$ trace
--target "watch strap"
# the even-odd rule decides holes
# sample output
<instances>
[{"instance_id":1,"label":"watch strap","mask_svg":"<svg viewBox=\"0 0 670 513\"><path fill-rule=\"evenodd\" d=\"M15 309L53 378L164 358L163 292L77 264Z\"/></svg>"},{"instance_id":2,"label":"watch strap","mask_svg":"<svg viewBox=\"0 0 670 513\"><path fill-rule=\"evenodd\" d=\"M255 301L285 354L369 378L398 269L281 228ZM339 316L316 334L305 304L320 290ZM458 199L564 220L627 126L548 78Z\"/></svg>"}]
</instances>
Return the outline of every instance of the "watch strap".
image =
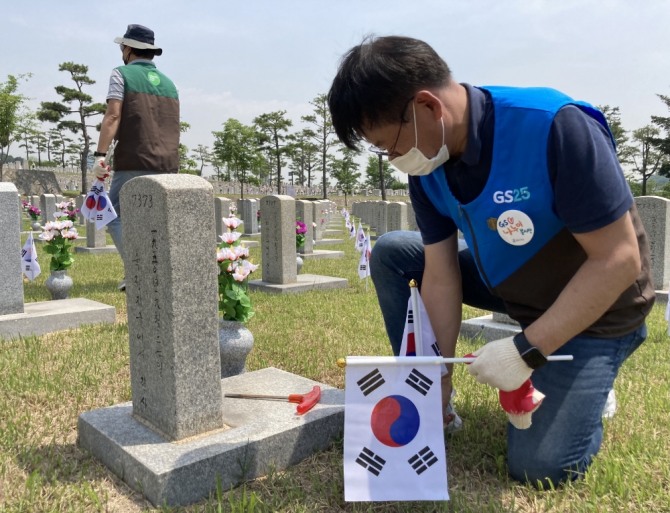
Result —
<instances>
[{"instance_id":1,"label":"watch strap","mask_svg":"<svg viewBox=\"0 0 670 513\"><path fill-rule=\"evenodd\" d=\"M93 154L94 157L106 157L107 153L105 152L101 152L95 151Z\"/></svg>"}]
</instances>

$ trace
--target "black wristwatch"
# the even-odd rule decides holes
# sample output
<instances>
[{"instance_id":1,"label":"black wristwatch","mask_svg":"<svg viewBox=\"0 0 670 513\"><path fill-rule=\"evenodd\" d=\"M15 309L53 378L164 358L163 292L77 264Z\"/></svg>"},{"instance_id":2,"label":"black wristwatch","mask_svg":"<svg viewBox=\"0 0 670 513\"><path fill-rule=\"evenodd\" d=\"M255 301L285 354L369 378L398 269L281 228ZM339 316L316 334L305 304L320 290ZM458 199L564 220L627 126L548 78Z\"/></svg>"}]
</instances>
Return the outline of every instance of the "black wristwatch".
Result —
<instances>
[{"instance_id":1,"label":"black wristwatch","mask_svg":"<svg viewBox=\"0 0 670 513\"><path fill-rule=\"evenodd\" d=\"M547 363L547 359L538 348L530 344L530 343L522 331L513 337L513 341L520 355L524 361L530 368L534 370L541 367Z\"/></svg>"},{"instance_id":2,"label":"black wristwatch","mask_svg":"<svg viewBox=\"0 0 670 513\"><path fill-rule=\"evenodd\" d=\"M107 153L105 152L101 152L95 151L93 154L94 157L106 157Z\"/></svg>"}]
</instances>

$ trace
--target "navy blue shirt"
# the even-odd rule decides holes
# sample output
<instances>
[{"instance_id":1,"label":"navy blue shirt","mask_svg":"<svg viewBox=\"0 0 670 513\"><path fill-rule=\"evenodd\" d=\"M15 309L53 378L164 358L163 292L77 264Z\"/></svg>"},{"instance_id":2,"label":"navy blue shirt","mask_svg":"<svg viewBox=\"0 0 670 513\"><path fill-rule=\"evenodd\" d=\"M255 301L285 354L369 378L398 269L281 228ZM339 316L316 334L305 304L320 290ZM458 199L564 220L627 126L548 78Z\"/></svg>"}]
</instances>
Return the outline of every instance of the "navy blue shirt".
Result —
<instances>
[{"instance_id":1,"label":"navy blue shirt","mask_svg":"<svg viewBox=\"0 0 670 513\"><path fill-rule=\"evenodd\" d=\"M554 118L547 147L548 170L554 191L554 212L565 224L568 230L574 233L584 233L601 228L615 221L632 207L633 198L618 161L609 135L602 125L575 106L569 105L560 110ZM468 203L479 195L487 182L491 166L494 133L494 112L490 96L487 92L464 83L469 99L469 123L466 149L460 157L453 157L435 172L444 172L451 191L461 203ZM457 231L456 225L450 218L441 215L426 196L419 177L408 176L409 191L417 222L424 244L433 244L444 240Z\"/></svg>"}]
</instances>

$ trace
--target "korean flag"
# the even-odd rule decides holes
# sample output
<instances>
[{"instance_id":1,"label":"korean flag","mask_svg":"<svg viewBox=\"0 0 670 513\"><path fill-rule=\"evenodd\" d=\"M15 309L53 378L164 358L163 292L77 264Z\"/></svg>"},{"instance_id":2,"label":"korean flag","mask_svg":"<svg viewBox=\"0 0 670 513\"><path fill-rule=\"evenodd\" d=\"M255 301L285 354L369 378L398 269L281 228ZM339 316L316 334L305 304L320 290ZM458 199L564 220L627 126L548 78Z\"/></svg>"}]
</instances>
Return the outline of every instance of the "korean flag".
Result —
<instances>
[{"instance_id":1,"label":"korean flag","mask_svg":"<svg viewBox=\"0 0 670 513\"><path fill-rule=\"evenodd\" d=\"M82 214L89 222L94 222L97 230L101 229L110 222L118 217L116 212L105 190L104 182L96 179L93 183L85 199L81 209Z\"/></svg>"},{"instance_id":2,"label":"korean flag","mask_svg":"<svg viewBox=\"0 0 670 513\"><path fill-rule=\"evenodd\" d=\"M412 364L413 358L392 358L348 357L346 366L344 464L345 501L387 501L448 500L446 459L441 412L441 395L439 358L436 363Z\"/></svg>"}]
</instances>

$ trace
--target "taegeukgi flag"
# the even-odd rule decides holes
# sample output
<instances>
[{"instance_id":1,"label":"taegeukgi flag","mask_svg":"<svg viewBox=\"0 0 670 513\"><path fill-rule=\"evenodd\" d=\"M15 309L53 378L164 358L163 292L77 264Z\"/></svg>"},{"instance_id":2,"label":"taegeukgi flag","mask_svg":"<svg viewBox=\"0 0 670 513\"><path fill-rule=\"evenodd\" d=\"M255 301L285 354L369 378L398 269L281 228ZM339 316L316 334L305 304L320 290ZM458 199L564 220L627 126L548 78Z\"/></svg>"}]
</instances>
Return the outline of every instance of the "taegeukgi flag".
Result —
<instances>
[{"instance_id":1,"label":"taegeukgi flag","mask_svg":"<svg viewBox=\"0 0 670 513\"><path fill-rule=\"evenodd\" d=\"M442 428L440 366L436 363L412 363L413 358L371 357L347 357L345 388L344 475L345 489L345 501L390 501L449 500L447 480L446 455Z\"/></svg>"},{"instance_id":2,"label":"taegeukgi flag","mask_svg":"<svg viewBox=\"0 0 670 513\"><path fill-rule=\"evenodd\" d=\"M37 260L37 253L32 232L31 231L21 251L21 265L23 274L32 282L41 272L41 268Z\"/></svg>"}]
</instances>

